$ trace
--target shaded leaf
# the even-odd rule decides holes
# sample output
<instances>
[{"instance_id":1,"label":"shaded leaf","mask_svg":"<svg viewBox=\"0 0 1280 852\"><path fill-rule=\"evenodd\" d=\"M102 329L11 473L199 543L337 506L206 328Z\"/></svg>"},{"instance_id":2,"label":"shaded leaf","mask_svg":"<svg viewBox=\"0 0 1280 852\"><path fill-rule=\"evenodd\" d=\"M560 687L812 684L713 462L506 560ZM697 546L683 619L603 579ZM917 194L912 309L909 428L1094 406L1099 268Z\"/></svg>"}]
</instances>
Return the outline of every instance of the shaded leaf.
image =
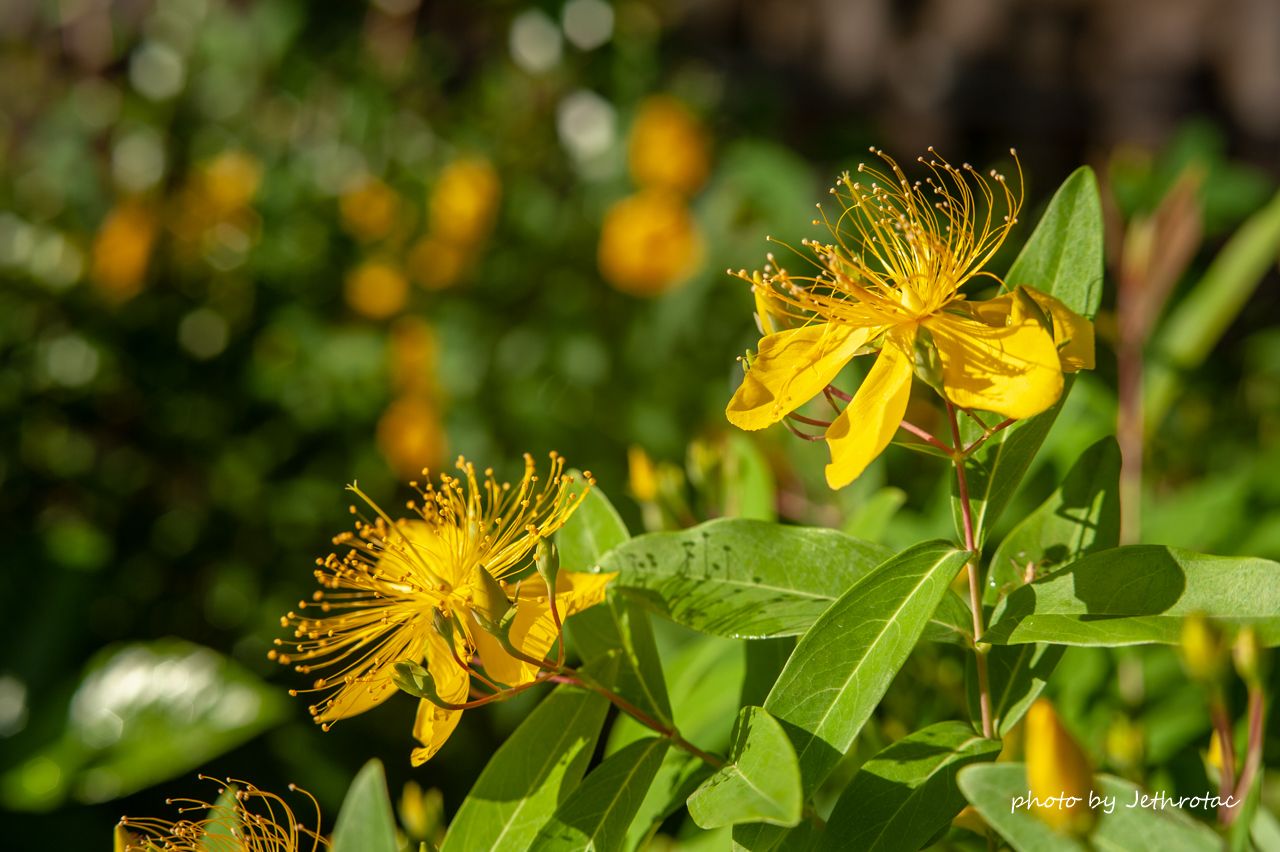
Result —
<instances>
[{"instance_id":1,"label":"shaded leaf","mask_svg":"<svg viewBox=\"0 0 1280 852\"><path fill-rule=\"evenodd\" d=\"M1267 645L1280 644L1280 563L1261 559L1205 555L1156 545L1132 545L1092 554L1048 577L1017 589L996 609L986 640L995 643L1053 642L1062 644L1112 646L1147 643L1177 644L1182 618L1196 612L1231 624L1253 624Z\"/></svg>"},{"instance_id":2,"label":"shaded leaf","mask_svg":"<svg viewBox=\"0 0 1280 852\"><path fill-rule=\"evenodd\" d=\"M973 762L994 760L1001 750L1001 742L980 737L968 724L952 721L935 724L915 732L889 746L863 765L836 803L819 838L817 849L897 850L922 848L936 832L945 829L966 803L955 781L959 769Z\"/></svg>"},{"instance_id":3,"label":"shaded leaf","mask_svg":"<svg viewBox=\"0 0 1280 852\"><path fill-rule=\"evenodd\" d=\"M791 742L782 726L762 707L745 707L740 711L734 733L729 762L711 775L688 799L689 812L695 823L706 830L753 821L791 827L800 821L803 801L800 770Z\"/></svg>"}]
</instances>

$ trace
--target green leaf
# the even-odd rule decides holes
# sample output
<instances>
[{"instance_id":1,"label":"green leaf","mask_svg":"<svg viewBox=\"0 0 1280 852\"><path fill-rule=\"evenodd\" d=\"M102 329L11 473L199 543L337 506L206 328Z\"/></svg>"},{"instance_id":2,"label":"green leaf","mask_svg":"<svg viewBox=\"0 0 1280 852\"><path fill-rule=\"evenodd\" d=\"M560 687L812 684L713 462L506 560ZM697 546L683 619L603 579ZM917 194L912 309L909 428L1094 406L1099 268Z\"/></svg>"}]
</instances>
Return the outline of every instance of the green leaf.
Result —
<instances>
[{"instance_id":1,"label":"green leaf","mask_svg":"<svg viewBox=\"0 0 1280 852\"><path fill-rule=\"evenodd\" d=\"M241 822L236 810L237 796L237 788L231 784L226 784L215 802L207 813L200 841L200 848L206 852L219 852L229 846L234 849L236 833L240 830Z\"/></svg>"},{"instance_id":2,"label":"green leaf","mask_svg":"<svg viewBox=\"0 0 1280 852\"><path fill-rule=\"evenodd\" d=\"M676 726L685 738L706 750L719 753L727 751L731 730L739 707L738 690L744 679L744 648L772 643L745 643L709 636L694 635L664 666ZM690 793L712 771L704 762L681 749L669 749L627 833L626 849L640 848L662 821L683 806ZM630 717L620 714L613 724L605 754L611 755L623 747L653 733Z\"/></svg>"},{"instance_id":3,"label":"green leaf","mask_svg":"<svg viewBox=\"0 0 1280 852\"><path fill-rule=\"evenodd\" d=\"M724 490L724 516L769 521L776 520L776 488L773 474L765 457L750 436L738 431L732 431L728 436L723 470Z\"/></svg>"},{"instance_id":4,"label":"green leaf","mask_svg":"<svg viewBox=\"0 0 1280 852\"><path fill-rule=\"evenodd\" d=\"M626 525L599 485L593 486L566 523L555 535L562 570L575 571L586 571L595 566L602 555L630 538ZM575 471L575 481L569 489L570 493L580 493L585 486L582 475Z\"/></svg>"},{"instance_id":5,"label":"green leaf","mask_svg":"<svg viewBox=\"0 0 1280 852\"><path fill-rule=\"evenodd\" d=\"M959 774L960 789L988 823L1018 852L1196 852L1215 852L1222 849L1222 842L1212 830L1173 807L1161 810L1139 807L1127 807L1139 793L1139 788L1126 780L1103 774L1096 779L1096 795L1115 798L1113 813L1107 814L1099 807L1098 822L1087 844L1057 833L1029 810L1012 807L1016 797L1026 797L1028 788L1024 764L990 764L965 767Z\"/></svg>"},{"instance_id":6,"label":"green leaf","mask_svg":"<svg viewBox=\"0 0 1280 852\"><path fill-rule=\"evenodd\" d=\"M1036 228L1005 276L1006 288L1011 289L1022 284L1054 296L1075 312L1092 320L1100 305L1103 287L1103 221L1101 203L1096 178L1091 168L1084 166L1074 171L1056 191Z\"/></svg>"},{"instance_id":7,"label":"green leaf","mask_svg":"<svg viewBox=\"0 0 1280 852\"><path fill-rule=\"evenodd\" d=\"M819 838L818 849L898 850L922 848L935 833L946 828L966 803L955 781L959 769L977 761L993 761L1001 750L1001 742L981 737L966 723L951 721L938 723L915 732L887 747L862 766L836 803Z\"/></svg>"},{"instance_id":8,"label":"green leaf","mask_svg":"<svg viewBox=\"0 0 1280 852\"><path fill-rule=\"evenodd\" d=\"M730 761L704 782L688 799L689 812L694 822L704 829L747 823L762 822L774 825L793 826L800 822L803 802L800 769L788 735L778 721L761 707L745 707L740 712L733 736Z\"/></svg>"},{"instance_id":9,"label":"green leaf","mask_svg":"<svg viewBox=\"0 0 1280 852\"><path fill-rule=\"evenodd\" d=\"M1114 438L1108 436L1087 449L1072 467L1057 490L1010 532L993 555L985 590L986 602L993 605L1009 590L1024 584L1024 574L1029 563L1041 574L1073 562L1087 554L1116 547L1119 542L1120 510L1119 499L1120 450ZM1001 737L1014 727L1044 688L1064 649L1060 646L1022 645L1015 647L993 646L987 655L994 722ZM973 658L968 659L968 694L971 717L978 718L978 691Z\"/></svg>"},{"instance_id":10,"label":"green leaf","mask_svg":"<svg viewBox=\"0 0 1280 852\"><path fill-rule=\"evenodd\" d=\"M1170 404L1176 399L1180 373L1200 365L1247 303L1251 295L1275 264L1280 238L1280 193L1254 214L1241 226L1217 255L1195 287L1181 300L1157 333L1147 365L1144 400L1148 433L1159 427Z\"/></svg>"},{"instance_id":11,"label":"green leaf","mask_svg":"<svg viewBox=\"0 0 1280 852\"><path fill-rule=\"evenodd\" d=\"M1001 543L992 558L984 596L986 603L995 604L1003 594L1024 584L1027 565L1034 566L1036 575L1041 576L1091 553L1116 547L1119 543L1120 511L1119 491L1120 451L1115 438L1107 437L1088 448L1074 464L1059 487L1036 509L1017 525Z\"/></svg>"},{"instance_id":12,"label":"green leaf","mask_svg":"<svg viewBox=\"0 0 1280 852\"><path fill-rule=\"evenodd\" d=\"M442 852L528 847L544 824L582 778L595 747L609 704L596 693L562 685L545 698L496 751L454 817L442 846Z\"/></svg>"},{"instance_id":13,"label":"green leaf","mask_svg":"<svg viewBox=\"0 0 1280 852\"><path fill-rule=\"evenodd\" d=\"M607 553L601 560L601 570L620 572L615 584L626 589L628 597L685 626L711 634L735 638L765 638L801 634L839 596L890 554L885 548L854 539L832 530L789 526L754 520L718 519L687 530L644 534Z\"/></svg>"},{"instance_id":14,"label":"green leaf","mask_svg":"<svg viewBox=\"0 0 1280 852\"><path fill-rule=\"evenodd\" d=\"M671 712L651 627L646 614L618 595L616 581L611 584L605 601L567 619L566 627L572 646L587 663L611 654L621 665L605 668L612 676L601 683L664 721L671 721ZM599 487L593 487L566 525L556 534L561 570L584 571L596 567L604 554L628 541L629 533L617 512ZM582 488L580 481L572 487Z\"/></svg>"},{"instance_id":15,"label":"green leaf","mask_svg":"<svg viewBox=\"0 0 1280 852\"><path fill-rule=\"evenodd\" d=\"M396 825L382 764L374 758L366 763L349 788L338 815L332 839L332 852L399 852Z\"/></svg>"},{"instance_id":16,"label":"green leaf","mask_svg":"<svg viewBox=\"0 0 1280 852\"><path fill-rule=\"evenodd\" d=\"M1183 617L1197 611L1212 619L1238 625L1253 624L1267 645L1280 644L1280 563L1256 558L1211 556L1157 545L1132 545L1092 554L1048 577L1016 590L994 611L992 626L983 639L998 644L1049 642L1071 645L1115 646L1146 643L1177 644Z\"/></svg>"},{"instance_id":17,"label":"green leaf","mask_svg":"<svg viewBox=\"0 0 1280 852\"><path fill-rule=\"evenodd\" d=\"M929 542L909 548L880 565L832 604L801 639L763 706L784 725L798 756L806 797L812 793L846 752L912 650L952 580L966 562L966 553L944 542Z\"/></svg>"},{"instance_id":18,"label":"green leaf","mask_svg":"<svg viewBox=\"0 0 1280 852\"><path fill-rule=\"evenodd\" d=\"M922 639L934 642L944 642L965 645L972 645L973 621L970 608L958 594L950 590L943 598L926 626Z\"/></svg>"},{"instance_id":19,"label":"green leaf","mask_svg":"<svg viewBox=\"0 0 1280 852\"><path fill-rule=\"evenodd\" d=\"M1073 172L1056 192L1036 228L1004 278L1007 289L1023 284L1054 296L1071 309L1088 318L1096 316L1103 288L1103 221L1096 179L1091 169L1083 167ZM1063 405L1075 378L1068 374L1058 403L1047 411L1025 421L1019 421L992 438L971 457L970 491L976 540L980 549L989 531L1009 503ZM973 441L982 433L965 418L961 429L964 442ZM958 530L962 529L959 501L953 492L953 512Z\"/></svg>"},{"instance_id":20,"label":"green leaf","mask_svg":"<svg viewBox=\"0 0 1280 852\"><path fill-rule=\"evenodd\" d=\"M879 489L859 505L843 526L843 531L848 535L870 541L879 541L887 529L892 518L905 503L908 495L901 489L890 485Z\"/></svg>"},{"instance_id":21,"label":"green leaf","mask_svg":"<svg viewBox=\"0 0 1280 852\"><path fill-rule=\"evenodd\" d=\"M268 686L240 665L211 649L176 639L111 646L91 658L68 705L61 739L0 776L0 800L8 809L41 810L55 807L69 796L83 804L108 801L197 768L279 723L288 712L289 700L280 689Z\"/></svg>"},{"instance_id":22,"label":"green leaf","mask_svg":"<svg viewBox=\"0 0 1280 852\"><path fill-rule=\"evenodd\" d=\"M649 737L632 743L608 758L590 773L571 795L557 808L550 821L542 827L530 848L537 850L614 850L623 848L628 828L638 812L647 790L658 772L668 748L668 741L660 737Z\"/></svg>"}]
</instances>

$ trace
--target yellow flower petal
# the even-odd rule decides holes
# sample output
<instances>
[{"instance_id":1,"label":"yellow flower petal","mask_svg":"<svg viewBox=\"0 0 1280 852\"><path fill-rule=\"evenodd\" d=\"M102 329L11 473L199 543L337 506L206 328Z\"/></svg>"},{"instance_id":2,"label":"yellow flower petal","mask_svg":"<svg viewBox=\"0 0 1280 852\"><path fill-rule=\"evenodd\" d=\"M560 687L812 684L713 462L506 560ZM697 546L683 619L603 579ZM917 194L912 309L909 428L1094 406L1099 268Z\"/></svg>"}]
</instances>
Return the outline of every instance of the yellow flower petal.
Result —
<instances>
[{"instance_id":1,"label":"yellow flower petal","mask_svg":"<svg viewBox=\"0 0 1280 852\"><path fill-rule=\"evenodd\" d=\"M849 404L827 430L826 436L833 460L825 468L828 485L834 489L842 488L855 480L889 443L898 428L906 409L910 392L913 363L912 351L914 331L905 329L890 331L868 375Z\"/></svg>"},{"instance_id":2,"label":"yellow flower petal","mask_svg":"<svg viewBox=\"0 0 1280 852\"><path fill-rule=\"evenodd\" d=\"M423 698L419 706L412 734L424 746L411 751L411 765L419 766L431 759L445 743L455 728L463 711L442 708ZM469 676L453 659L443 638L433 633L427 643L427 664L440 698L449 703L456 704L464 703L467 699L469 688Z\"/></svg>"},{"instance_id":3,"label":"yellow flower petal","mask_svg":"<svg viewBox=\"0 0 1280 852\"><path fill-rule=\"evenodd\" d=\"M1058 349L1061 368L1067 372L1074 372L1084 369L1093 369L1095 365L1095 338L1093 323L1073 311L1055 297L1030 287L1020 287L1022 291L1030 296L1051 321L1055 345ZM989 324L998 326L1005 325L1011 320L1016 324L1024 320L1025 312L1021 310L1013 293L1007 293L989 300L967 303L972 312L980 319Z\"/></svg>"},{"instance_id":4,"label":"yellow flower petal","mask_svg":"<svg viewBox=\"0 0 1280 852\"><path fill-rule=\"evenodd\" d=\"M848 361L880 328L854 327L833 323L824 323L773 333L761 339L758 352L740 387L727 406L726 415L730 422L742 429L758 430L777 422L816 395L833 380Z\"/></svg>"},{"instance_id":5,"label":"yellow flower petal","mask_svg":"<svg viewBox=\"0 0 1280 852\"><path fill-rule=\"evenodd\" d=\"M924 324L932 333L942 365L944 390L949 400L960 407L994 412L1010 418L1023 419L1050 408L1060 396L1063 384L1062 371L1053 338L1035 319L1028 317L1016 324L998 327L948 314L938 314L925 319Z\"/></svg>"},{"instance_id":6,"label":"yellow flower petal","mask_svg":"<svg viewBox=\"0 0 1280 852\"><path fill-rule=\"evenodd\" d=\"M531 580L522 585L520 597L516 604L517 612L509 634L512 645L525 655L537 659L545 658L555 641L557 633L545 589L530 594L528 589L539 585L538 580ZM562 621L572 615L603 601L607 584L615 577L616 573L598 574L579 572L560 572L557 577L557 611ZM481 630L475 630L477 650L487 674L501 683L513 686L533 681L540 667L512 657L495 638Z\"/></svg>"}]
</instances>

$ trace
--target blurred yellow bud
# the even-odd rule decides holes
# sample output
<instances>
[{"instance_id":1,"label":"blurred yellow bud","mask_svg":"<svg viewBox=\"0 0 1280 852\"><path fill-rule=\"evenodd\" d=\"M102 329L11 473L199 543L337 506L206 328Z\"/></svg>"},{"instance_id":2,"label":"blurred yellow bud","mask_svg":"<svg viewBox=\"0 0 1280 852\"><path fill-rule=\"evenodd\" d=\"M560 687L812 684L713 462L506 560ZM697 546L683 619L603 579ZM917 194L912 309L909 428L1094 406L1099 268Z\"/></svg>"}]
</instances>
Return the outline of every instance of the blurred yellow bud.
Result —
<instances>
[{"instance_id":1,"label":"blurred yellow bud","mask_svg":"<svg viewBox=\"0 0 1280 852\"><path fill-rule=\"evenodd\" d=\"M401 822L406 832L413 840L433 842L437 840L444 823L443 798L441 791L437 788L432 788L425 791L415 782L410 780L404 786L400 800L399 811Z\"/></svg>"},{"instance_id":2,"label":"blurred yellow bud","mask_svg":"<svg viewBox=\"0 0 1280 852\"><path fill-rule=\"evenodd\" d=\"M1033 811L1042 821L1059 831L1079 835L1086 834L1092 827L1096 814L1088 805L1093 786L1093 773L1086 754L1062 724L1051 703L1046 699L1039 699L1031 706L1026 718L1026 769Z\"/></svg>"},{"instance_id":3,"label":"blurred yellow bud","mask_svg":"<svg viewBox=\"0 0 1280 852\"><path fill-rule=\"evenodd\" d=\"M636 296L655 296L666 292L689 277L696 268L701 256L701 240L692 214L679 196L664 191L648 190L616 202L606 213L600 238L598 260L602 275L616 290Z\"/></svg>"},{"instance_id":4,"label":"blurred yellow bud","mask_svg":"<svg viewBox=\"0 0 1280 852\"><path fill-rule=\"evenodd\" d=\"M441 172L429 199L430 230L436 237L468 246L476 245L487 237L496 217L501 190L498 174L489 161L478 157L469 157L454 161Z\"/></svg>"},{"instance_id":5,"label":"blurred yellow bud","mask_svg":"<svg viewBox=\"0 0 1280 852\"><path fill-rule=\"evenodd\" d=\"M214 217L226 217L249 205L256 194L262 178L262 166L257 160L243 151L229 150L219 154L206 164L203 169L204 194Z\"/></svg>"},{"instance_id":6,"label":"blurred yellow bud","mask_svg":"<svg viewBox=\"0 0 1280 852\"><path fill-rule=\"evenodd\" d=\"M659 188L690 195L703 185L709 173L709 140L701 123L681 101L669 96L660 95L647 98L640 106L630 133L628 156L629 166L633 180L642 187Z\"/></svg>"},{"instance_id":7,"label":"blurred yellow bud","mask_svg":"<svg viewBox=\"0 0 1280 852\"><path fill-rule=\"evenodd\" d=\"M652 460L641 446L633 445L628 448L629 491L636 500L643 502L652 502L658 497L658 485L656 473Z\"/></svg>"},{"instance_id":8,"label":"blurred yellow bud","mask_svg":"<svg viewBox=\"0 0 1280 852\"><path fill-rule=\"evenodd\" d=\"M1124 769L1134 768L1141 764L1145 750L1145 740L1142 727L1126 715L1121 714L1117 716L1107 730L1105 745L1108 759L1114 766Z\"/></svg>"},{"instance_id":9,"label":"blurred yellow bud","mask_svg":"<svg viewBox=\"0 0 1280 852\"><path fill-rule=\"evenodd\" d=\"M367 242L386 238L394 229L401 215L402 201L397 192L382 181L372 178L367 178L351 186L338 200L344 229L356 239Z\"/></svg>"},{"instance_id":10,"label":"blurred yellow bud","mask_svg":"<svg viewBox=\"0 0 1280 852\"><path fill-rule=\"evenodd\" d=\"M1217 684L1225 673L1226 657L1226 649L1222 632L1201 613L1193 613L1183 620L1180 641L1180 649L1184 667L1191 679L1204 684Z\"/></svg>"},{"instance_id":11,"label":"blurred yellow bud","mask_svg":"<svg viewBox=\"0 0 1280 852\"><path fill-rule=\"evenodd\" d=\"M91 254L90 280L97 290L111 302L121 303L135 297L142 290L157 230L157 220L154 211L138 199L122 201L108 215L101 225L93 243Z\"/></svg>"},{"instance_id":12,"label":"blurred yellow bud","mask_svg":"<svg viewBox=\"0 0 1280 852\"><path fill-rule=\"evenodd\" d=\"M1220 772L1223 770L1223 751L1221 739L1216 728L1212 733L1208 750L1206 757L1206 763Z\"/></svg>"},{"instance_id":13,"label":"blurred yellow bud","mask_svg":"<svg viewBox=\"0 0 1280 852\"><path fill-rule=\"evenodd\" d=\"M436 372L438 360L438 343L435 331L429 323L417 317L407 316L396 320L391 327L389 357L392 386L402 392L434 393L436 389Z\"/></svg>"},{"instance_id":14,"label":"blurred yellow bud","mask_svg":"<svg viewBox=\"0 0 1280 852\"><path fill-rule=\"evenodd\" d=\"M349 272L346 278L344 293L348 305L356 312L371 319L386 319L401 311L407 302L408 294L408 283L404 276L395 266L381 260L366 260Z\"/></svg>"},{"instance_id":15,"label":"blurred yellow bud","mask_svg":"<svg viewBox=\"0 0 1280 852\"><path fill-rule=\"evenodd\" d=\"M1257 633L1256 629L1250 624L1240 629L1232 648L1235 667L1238 674L1250 687L1260 686L1267 674L1267 650Z\"/></svg>"},{"instance_id":16,"label":"blurred yellow bud","mask_svg":"<svg viewBox=\"0 0 1280 852\"><path fill-rule=\"evenodd\" d=\"M407 259L407 263L410 274L414 281L424 288L430 290L440 290L451 286L459 280L465 270L469 257L469 249L463 245L428 234L417 240L410 249Z\"/></svg>"},{"instance_id":17,"label":"blurred yellow bud","mask_svg":"<svg viewBox=\"0 0 1280 852\"><path fill-rule=\"evenodd\" d=\"M410 479L420 476L424 467L436 467L443 461L446 451L446 437L435 406L426 397L411 395L394 400L386 409L377 424L376 437L378 448L391 469L401 478Z\"/></svg>"}]
</instances>

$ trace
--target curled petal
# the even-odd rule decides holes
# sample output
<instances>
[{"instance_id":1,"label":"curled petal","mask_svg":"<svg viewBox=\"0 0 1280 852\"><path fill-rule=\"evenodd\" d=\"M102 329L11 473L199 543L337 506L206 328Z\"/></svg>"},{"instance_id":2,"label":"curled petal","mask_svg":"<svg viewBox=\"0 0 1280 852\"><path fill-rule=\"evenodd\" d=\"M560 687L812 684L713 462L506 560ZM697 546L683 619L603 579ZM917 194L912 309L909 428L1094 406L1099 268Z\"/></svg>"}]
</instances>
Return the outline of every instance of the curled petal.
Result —
<instances>
[{"instance_id":1,"label":"curled petal","mask_svg":"<svg viewBox=\"0 0 1280 852\"><path fill-rule=\"evenodd\" d=\"M849 404L827 430L825 436L831 452L832 460L825 470L828 484L837 490L854 481L884 449L894 436L905 412L910 394L913 360L914 328L890 331L868 375Z\"/></svg>"},{"instance_id":2,"label":"curled petal","mask_svg":"<svg viewBox=\"0 0 1280 852\"><path fill-rule=\"evenodd\" d=\"M948 399L959 407L995 412L1009 418L1021 419L1033 416L1051 407L1059 398L1063 385L1062 370L1052 336L1034 318L1028 317L1008 326L995 326L949 314L937 314L923 321L933 336L942 365L943 389Z\"/></svg>"},{"instance_id":3,"label":"curled petal","mask_svg":"<svg viewBox=\"0 0 1280 852\"><path fill-rule=\"evenodd\" d=\"M880 329L871 327L855 327L833 323L823 323L769 334L760 341L758 352L740 387L727 406L726 415L730 422L742 429L759 430L777 422L816 395L835 378L843 367Z\"/></svg>"},{"instance_id":4,"label":"curled petal","mask_svg":"<svg viewBox=\"0 0 1280 852\"><path fill-rule=\"evenodd\" d=\"M1057 298L1030 287L1018 287L1020 291L1031 298L1035 304L1050 320L1054 341L1063 371L1074 372L1084 369L1093 369L1095 365L1095 334L1092 322L1073 311ZM1019 324L1028 316L1014 293L1007 293L992 299L967 304L972 313L988 324L1000 326L1010 323Z\"/></svg>"},{"instance_id":5,"label":"curled petal","mask_svg":"<svg viewBox=\"0 0 1280 852\"><path fill-rule=\"evenodd\" d=\"M463 711L442 708L424 698L420 703L414 725L413 735L423 746L411 751L411 763L415 766L422 765L433 757L448 739L456 726ZM447 703L460 704L467 700L470 680L468 673L455 662L443 638L434 635L428 640L427 657L428 667L440 698Z\"/></svg>"}]
</instances>

